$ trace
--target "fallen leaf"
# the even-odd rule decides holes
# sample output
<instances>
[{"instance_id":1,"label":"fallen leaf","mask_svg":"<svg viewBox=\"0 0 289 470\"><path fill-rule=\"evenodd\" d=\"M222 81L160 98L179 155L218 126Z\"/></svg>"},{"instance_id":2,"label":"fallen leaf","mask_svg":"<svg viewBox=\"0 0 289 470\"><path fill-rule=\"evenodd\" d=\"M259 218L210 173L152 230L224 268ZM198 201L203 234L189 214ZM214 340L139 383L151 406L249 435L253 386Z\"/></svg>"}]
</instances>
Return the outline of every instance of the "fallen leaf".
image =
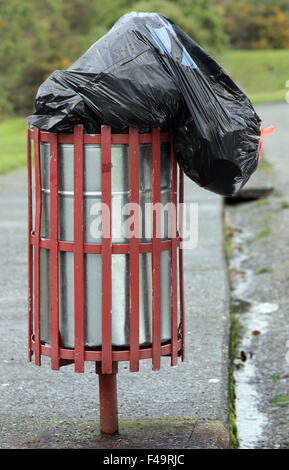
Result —
<instances>
[{"instance_id":1,"label":"fallen leaf","mask_svg":"<svg viewBox=\"0 0 289 470\"><path fill-rule=\"evenodd\" d=\"M258 330L253 330L252 333L253 336L258 336L260 333L260 331Z\"/></svg>"},{"instance_id":2,"label":"fallen leaf","mask_svg":"<svg viewBox=\"0 0 289 470\"><path fill-rule=\"evenodd\" d=\"M240 354L240 356L235 357L238 359L239 359L243 362L245 362L247 360L247 356L245 352L243 351L241 351Z\"/></svg>"}]
</instances>

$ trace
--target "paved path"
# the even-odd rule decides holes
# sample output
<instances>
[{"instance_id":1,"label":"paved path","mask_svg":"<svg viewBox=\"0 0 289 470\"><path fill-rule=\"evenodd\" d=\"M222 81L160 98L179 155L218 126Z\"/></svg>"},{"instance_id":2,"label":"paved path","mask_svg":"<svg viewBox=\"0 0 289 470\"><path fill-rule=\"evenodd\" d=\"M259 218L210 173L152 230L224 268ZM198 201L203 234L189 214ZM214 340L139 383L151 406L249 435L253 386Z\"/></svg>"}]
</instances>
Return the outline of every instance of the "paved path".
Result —
<instances>
[{"instance_id":1,"label":"paved path","mask_svg":"<svg viewBox=\"0 0 289 470\"><path fill-rule=\"evenodd\" d=\"M26 317L27 273L26 220L26 173L22 170L0 178L0 308L1 332L0 355L1 360L0 381L1 398L0 419L2 430L0 444L1 448L38 447L122 447L213 448L230 446L228 377L229 309L228 284L224 251L223 218L223 205L220 197L201 189L186 179L185 187L186 201L199 201L199 243L197 249L185 251L186 341L186 360L174 368L169 367L169 359L163 358L160 372L152 372L150 361L142 361L139 373L130 373L126 364L122 364L118 375L120 438L104 440L99 437L98 424L98 386L93 364L87 364L85 374L75 374L72 366L65 367L58 371L51 371L49 359L44 358L40 368L27 361L27 321Z\"/></svg>"}]
</instances>

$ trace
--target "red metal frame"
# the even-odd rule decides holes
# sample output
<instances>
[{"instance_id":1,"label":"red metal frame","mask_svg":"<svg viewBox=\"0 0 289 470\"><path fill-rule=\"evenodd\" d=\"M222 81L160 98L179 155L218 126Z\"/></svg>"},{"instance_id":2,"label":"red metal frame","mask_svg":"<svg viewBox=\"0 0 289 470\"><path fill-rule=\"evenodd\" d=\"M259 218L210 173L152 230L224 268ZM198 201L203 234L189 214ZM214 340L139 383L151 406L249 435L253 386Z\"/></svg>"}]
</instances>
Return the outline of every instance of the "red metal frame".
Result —
<instances>
[{"instance_id":1,"label":"red metal frame","mask_svg":"<svg viewBox=\"0 0 289 470\"><path fill-rule=\"evenodd\" d=\"M161 280L160 257L160 245L161 241L160 236L161 230L158 210L161 200L161 183L160 160L160 134L159 129L155 128L152 131L152 200L154 209L153 212L153 224L152 247L152 358L153 370L160 370L161 350L160 352L161 344Z\"/></svg>"},{"instance_id":2,"label":"red metal frame","mask_svg":"<svg viewBox=\"0 0 289 470\"><path fill-rule=\"evenodd\" d=\"M134 216L135 224L133 234L130 239L129 243L130 263L129 261L130 275L130 372L137 372L139 369L139 340L138 335L134 333L139 331L139 214L138 210L139 198L139 138L138 129L134 128L130 128L129 133L129 181L131 182L130 187L130 202L131 206L130 215Z\"/></svg>"},{"instance_id":3,"label":"red metal frame","mask_svg":"<svg viewBox=\"0 0 289 470\"><path fill-rule=\"evenodd\" d=\"M84 372L84 362L91 361L100 363L100 374L112 374L115 361L130 361L130 371L139 371L139 360L151 358L153 369L158 370L161 364L161 356L171 356L171 366L176 365L179 354L184 360L184 313L183 262L181 244L182 237L181 228L183 215L180 207L180 234L177 230L177 214L172 207L171 226L171 239L161 241L159 219L155 210L153 216L153 235L151 243L141 243L139 237L139 218L135 211L139 201L139 143L152 143L152 184L153 204L160 204L161 192L160 144L164 142L171 142L171 203L177 208L177 164L173 149L173 139L171 134L154 129L151 134L139 134L137 129L131 127L128 134L111 134L110 126L102 126L100 134L93 135L85 134L82 126L75 126L73 134L50 133L36 128L28 129L27 149L28 153L28 219L29 241L28 257L29 271L28 304L29 360L35 355L35 364L41 365L41 355L50 356L52 369L57 369L67 363L75 362L75 372ZM112 244L110 227L112 219L103 210L103 228L107 232L101 243L84 243L83 231L83 144L100 144L102 163L102 201L111 209L111 144L129 144L129 170L131 211L134 211L134 234L126 244ZM112 307L111 268L112 254L130 254L130 345L128 350L114 350L112 346L111 311ZM102 350L89 350L85 348L84 339L84 257L85 253L98 253L102 255L102 277L105 281L102 286ZM58 229L58 146L62 143L74 144L74 242L59 240ZM58 258L61 251L74 252L75 318L75 349L63 348L60 340L59 327L59 285ZM152 345L144 348L139 345L139 253L152 253L153 306ZM40 336L40 249L50 249L51 289L51 344L41 344ZM160 258L162 249L171 251L171 343L161 345L161 291ZM50 142L50 204L51 208L50 223L50 239L41 238L41 223L42 201L40 161L40 142ZM36 196L35 228L32 232L32 178L31 143L34 139L35 184ZM179 203L183 202L183 173L179 170ZM177 259L179 249L179 269L180 291L178 299L177 280L178 272ZM178 326L178 300L180 304L181 320ZM34 300L32 309L32 291Z\"/></svg>"},{"instance_id":4,"label":"red metal frame","mask_svg":"<svg viewBox=\"0 0 289 470\"><path fill-rule=\"evenodd\" d=\"M102 238L102 325L102 374L110 374L112 371L112 282L111 275L112 251L111 228L111 131L109 126L102 126L101 133L101 147L102 169L102 203L108 207L109 211L103 211L102 220L102 231L106 230L106 236Z\"/></svg>"},{"instance_id":5,"label":"red metal frame","mask_svg":"<svg viewBox=\"0 0 289 470\"><path fill-rule=\"evenodd\" d=\"M50 220L50 238L51 242L50 255L50 294L51 316L51 368L55 370L59 370L59 291L58 254L58 158L58 137L56 133L51 133L50 138Z\"/></svg>"},{"instance_id":6,"label":"red metal frame","mask_svg":"<svg viewBox=\"0 0 289 470\"><path fill-rule=\"evenodd\" d=\"M40 246L41 224L42 202L41 182L40 159L40 148L39 129L35 127L34 142L34 154L35 176L36 209L35 216L35 233L34 256L34 328L34 341L35 365L41 365L41 355L40 332Z\"/></svg>"},{"instance_id":7,"label":"red metal frame","mask_svg":"<svg viewBox=\"0 0 289 470\"><path fill-rule=\"evenodd\" d=\"M28 245L28 358L30 362L32 358L32 336L33 320L32 316L33 304L32 298L33 294L32 287L33 281L32 277L33 269L32 262L33 264L33 247L30 242ZM27 166L28 172L27 176L28 186L28 231L29 237L32 232L32 173L31 175L32 167L31 142L31 139L28 130L27 135Z\"/></svg>"},{"instance_id":8,"label":"red metal frame","mask_svg":"<svg viewBox=\"0 0 289 470\"><path fill-rule=\"evenodd\" d=\"M181 321L180 325L181 327L181 331L182 341L183 341L181 354L183 362L185 358L185 308L184 293L183 270L183 251L182 246L180 246L179 253L179 263L180 285L180 301ZM183 240L183 214L184 192L184 175L182 171L180 171L179 176L179 192L180 214L179 222L180 230L180 242L184 241Z\"/></svg>"},{"instance_id":9,"label":"red metal frame","mask_svg":"<svg viewBox=\"0 0 289 470\"><path fill-rule=\"evenodd\" d=\"M172 210L171 219L171 341L172 345L171 358L171 365L173 366L177 365L177 358L178 350L177 346L178 334L178 320L177 316L178 306L177 283L177 250L178 246L177 231L177 170L177 164L174 152L172 135L171 138L171 212Z\"/></svg>"},{"instance_id":10,"label":"red metal frame","mask_svg":"<svg viewBox=\"0 0 289 470\"><path fill-rule=\"evenodd\" d=\"M84 372L84 251L83 246L84 242L83 237L83 126L76 126L74 130L74 178L73 182L74 186L74 289L75 339L74 355L75 367L76 372Z\"/></svg>"}]
</instances>

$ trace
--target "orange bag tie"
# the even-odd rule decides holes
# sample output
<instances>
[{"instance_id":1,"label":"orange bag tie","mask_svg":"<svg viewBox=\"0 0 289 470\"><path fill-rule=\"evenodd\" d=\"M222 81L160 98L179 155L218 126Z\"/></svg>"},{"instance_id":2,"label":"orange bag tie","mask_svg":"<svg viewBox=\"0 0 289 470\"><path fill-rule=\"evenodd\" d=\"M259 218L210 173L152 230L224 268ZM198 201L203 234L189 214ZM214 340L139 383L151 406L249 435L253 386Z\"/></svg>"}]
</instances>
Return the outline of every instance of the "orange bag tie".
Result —
<instances>
[{"instance_id":1,"label":"orange bag tie","mask_svg":"<svg viewBox=\"0 0 289 470\"><path fill-rule=\"evenodd\" d=\"M262 149L263 139L269 135L274 133L275 131L275 127L272 125L266 128L265 128L262 126L260 126L260 133L259 149L258 164L260 161L261 157L261 153Z\"/></svg>"}]
</instances>

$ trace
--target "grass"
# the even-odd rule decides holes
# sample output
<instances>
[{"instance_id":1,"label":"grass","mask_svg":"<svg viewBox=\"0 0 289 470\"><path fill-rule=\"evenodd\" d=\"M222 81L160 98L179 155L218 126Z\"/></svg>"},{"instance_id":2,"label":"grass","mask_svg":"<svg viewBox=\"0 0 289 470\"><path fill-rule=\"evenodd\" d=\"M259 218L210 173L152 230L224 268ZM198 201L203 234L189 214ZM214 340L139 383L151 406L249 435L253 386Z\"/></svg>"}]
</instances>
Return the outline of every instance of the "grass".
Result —
<instances>
[{"instance_id":1,"label":"grass","mask_svg":"<svg viewBox=\"0 0 289 470\"><path fill-rule=\"evenodd\" d=\"M275 383L279 381L281 374L279 373L277 373L271 376L272 379Z\"/></svg>"},{"instance_id":2,"label":"grass","mask_svg":"<svg viewBox=\"0 0 289 470\"><path fill-rule=\"evenodd\" d=\"M11 118L0 121L0 174L6 173L17 168L25 165L27 157L26 154L26 118Z\"/></svg>"},{"instance_id":3,"label":"grass","mask_svg":"<svg viewBox=\"0 0 289 470\"><path fill-rule=\"evenodd\" d=\"M229 395L230 399L229 408L229 420L230 424L231 438L232 448L236 450L239 446L238 437L238 432L236 420L236 416L235 401L236 397L235 392L235 388L234 369L235 365L234 362L236 358L236 350L237 348L240 325L236 317L233 304L231 302L230 309L230 318L231 322L230 329L230 352L231 362L229 370ZM232 230L227 224L225 218L225 211L223 207L223 218L225 229L225 241L224 248L225 250L227 267L229 268L229 264L231 251L231 246Z\"/></svg>"},{"instance_id":4,"label":"grass","mask_svg":"<svg viewBox=\"0 0 289 470\"><path fill-rule=\"evenodd\" d=\"M257 272L257 274L270 273L272 272L272 268L266 267L262 267L264 268L260 268Z\"/></svg>"},{"instance_id":5,"label":"grass","mask_svg":"<svg viewBox=\"0 0 289 470\"><path fill-rule=\"evenodd\" d=\"M289 50L283 49L278 50L241 50L229 51L218 57L217 60L238 85L249 97L254 104L268 102L285 101L286 92L289 92L289 87L286 88L286 83L289 79Z\"/></svg>"},{"instance_id":6,"label":"grass","mask_svg":"<svg viewBox=\"0 0 289 470\"><path fill-rule=\"evenodd\" d=\"M287 395L281 395L276 398L275 403L279 406L288 406L289 404L289 396Z\"/></svg>"},{"instance_id":7,"label":"grass","mask_svg":"<svg viewBox=\"0 0 289 470\"><path fill-rule=\"evenodd\" d=\"M269 201L266 199L263 198L259 200L255 203L255 207L261 207L269 204Z\"/></svg>"},{"instance_id":8,"label":"grass","mask_svg":"<svg viewBox=\"0 0 289 470\"><path fill-rule=\"evenodd\" d=\"M288 209L289 207L289 203L286 201L282 201L281 208L284 209Z\"/></svg>"},{"instance_id":9,"label":"grass","mask_svg":"<svg viewBox=\"0 0 289 470\"><path fill-rule=\"evenodd\" d=\"M261 239L268 236L269 234L270 236L271 230L269 227L268 229L266 229L259 233L256 237L256 239Z\"/></svg>"},{"instance_id":10,"label":"grass","mask_svg":"<svg viewBox=\"0 0 289 470\"><path fill-rule=\"evenodd\" d=\"M236 397L235 390L234 367L234 361L236 357L236 352L238 340L239 323L236 318L233 305L231 303L231 342L230 346L232 363L229 372L229 383L230 405L230 424L231 432L232 448L236 450L239 446L238 437L238 432L236 420L236 416L235 401Z\"/></svg>"},{"instance_id":11,"label":"grass","mask_svg":"<svg viewBox=\"0 0 289 470\"><path fill-rule=\"evenodd\" d=\"M265 171L264 172L268 175L272 175L272 165L265 159L263 151L262 152L262 156L260 162L258 166L259 170Z\"/></svg>"},{"instance_id":12,"label":"grass","mask_svg":"<svg viewBox=\"0 0 289 470\"><path fill-rule=\"evenodd\" d=\"M250 243L252 243L256 241L264 238L270 235L271 234L271 230L272 229L268 228L262 231L258 234L252 239L251 238Z\"/></svg>"}]
</instances>

